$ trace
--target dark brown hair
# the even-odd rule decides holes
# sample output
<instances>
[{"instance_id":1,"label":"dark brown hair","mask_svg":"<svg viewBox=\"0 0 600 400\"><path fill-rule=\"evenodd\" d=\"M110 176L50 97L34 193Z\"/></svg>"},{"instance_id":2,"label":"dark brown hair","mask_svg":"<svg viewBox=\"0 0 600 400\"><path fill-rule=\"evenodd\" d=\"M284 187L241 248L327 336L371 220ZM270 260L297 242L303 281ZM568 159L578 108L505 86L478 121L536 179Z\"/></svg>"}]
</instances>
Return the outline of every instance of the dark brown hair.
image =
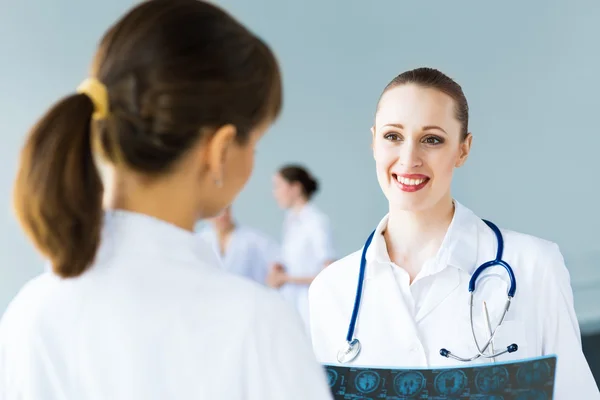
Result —
<instances>
[{"instance_id":1,"label":"dark brown hair","mask_svg":"<svg viewBox=\"0 0 600 400\"><path fill-rule=\"evenodd\" d=\"M301 166L297 165L287 165L280 168L279 173L288 183L298 183L301 185L304 196L308 199L311 199L314 194L318 189L318 181L314 179L307 169Z\"/></svg>"},{"instance_id":2,"label":"dark brown hair","mask_svg":"<svg viewBox=\"0 0 600 400\"><path fill-rule=\"evenodd\" d=\"M389 90L398 86L406 84L414 84L426 88L431 88L439 90L452 98L455 103L455 115L457 119L461 124L461 137L463 141L468 135L469 108L467 100L460 85L452 79L437 69L423 67L404 72L394 78L385 88L382 93L382 96Z\"/></svg>"},{"instance_id":3,"label":"dark brown hair","mask_svg":"<svg viewBox=\"0 0 600 400\"><path fill-rule=\"evenodd\" d=\"M14 206L21 225L41 253L50 259L55 272L63 277L74 277L84 272L93 261L98 247L103 216L102 207L102 184L93 160L91 148L93 143L109 161L122 163L131 169L152 176L167 173L176 161L204 135L228 123L237 127L237 140L243 144L248 138L250 131L260 124L276 118L280 111L282 94L280 74L276 59L266 44L221 9L206 2L194 0L153 0L144 2L132 9L106 33L95 56L91 75L106 85L109 99L109 114L104 120L92 121L94 106L90 98L83 94L70 95L56 103L30 132L22 152L14 190Z\"/></svg>"}]
</instances>

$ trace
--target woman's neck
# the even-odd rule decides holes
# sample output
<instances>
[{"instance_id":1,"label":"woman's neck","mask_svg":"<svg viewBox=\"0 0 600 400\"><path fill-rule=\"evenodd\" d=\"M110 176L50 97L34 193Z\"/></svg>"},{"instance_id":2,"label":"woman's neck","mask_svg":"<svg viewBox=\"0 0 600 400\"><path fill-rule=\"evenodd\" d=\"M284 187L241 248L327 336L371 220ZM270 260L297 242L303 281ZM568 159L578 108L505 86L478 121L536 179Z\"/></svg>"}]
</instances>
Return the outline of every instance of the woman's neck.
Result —
<instances>
[{"instance_id":1,"label":"woman's neck","mask_svg":"<svg viewBox=\"0 0 600 400\"><path fill-rule=\"evenodd\" d=\"M410 277L411 283L422 268L423 264L437 254L445 236L454 214L454 203L449 195L432 208L417 212L401 211L390 208L388 223L384 233L384 236L391 261L400 267L406 270Z\"/></svg>"},{"instance_id":2,"label":"woman's neck","mask_svg":"<svg viewBox=\"0 0 600 400\"><path fill-rule=\"evenodd\" d=\"M234 222L228 222L230 223L222 224L214 224L215 230L220 237L229 235L230 234L234 231L236 226Z\"/></svg>"},{"instance_id":3,"label":"woman's neck","mask_svg":"<svg viewBox=\"0 0 600 400\"><path fill-rule=\"evenodd\" d=\"M153 183L147 182L141 183L139 179L124 174L120 176L115 175L114 179L106 186L104 195L103 204L106 209L119 209L144 214L167 222L193 233L197 219L197 206L190 197L186 196L182 185L164 178L160 183Z\"/></svg>"},{"instance_id":4,"label":"woman's neck","mask_svg":"<svg viewBox=\"0 0 600 400\"><path fill-rule=\"evenodd\" d=\"M305 206L307 205L308 201L308 200L304 198L300 198L295 201L294 202L291 207L292 212L296 214L300 213Z\"/></svg>"},{"instance_id":5,"label":"woman's neck","mask_svg":"<svg viewBox=\"0 0 600 400\"><path fill-rule=\"evenodd\" d=\"M219 248L220 253L222 256L226 253L229 246L232 234L235 229L235 225L233 222L224 226L216 227L216 231Z\"/></svg>"}]
</instances>

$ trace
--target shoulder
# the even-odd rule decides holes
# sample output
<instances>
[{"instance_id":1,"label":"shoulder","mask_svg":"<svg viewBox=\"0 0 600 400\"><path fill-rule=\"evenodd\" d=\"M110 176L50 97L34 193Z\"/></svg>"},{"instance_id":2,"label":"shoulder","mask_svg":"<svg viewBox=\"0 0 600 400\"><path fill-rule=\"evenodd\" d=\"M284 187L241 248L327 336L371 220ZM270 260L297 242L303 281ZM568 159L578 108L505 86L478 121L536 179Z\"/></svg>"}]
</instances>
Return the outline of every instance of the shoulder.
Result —
<instances>
[{"instance_id":1,"label":"shoulder","mask_svg":"<svg viewBox=\"0 0 600 400\"><path fill-rule=\"evenodd\" d=\"M312 297L324 295L330 295L335 296L340 290L344 291L350 289L355 291L355 286L358 279L362 249L346 256L332 263L322 270L313 281L309 289L309 296Z\"/></svg>"},{"instance_id":2,"label":"shoulder","mask_svg":"<svg viewBox=\"0 0 600 400\"><path fill-rule=\"evenodd\" d=\"M310 203L305 206L306 208L306 220L316 224L329 225L330 221L329 217L318 207L314 204Z\"/></svg>"},{"instance_id":3,"label":"shoulder","mask_svg":"<svg viewBox=\"0 0 600 400\"><path fill-rule=\"evenodd\" d=\"M488 226L485 219L484 220L467 207L455 201L456 207L456 217L458 225L461 227L462 240L478 240L480 249L487 254L492 246L495 250L497 246L497 239L492 228L495 227L499 229L504 243L504 256L511 257L538 257L540 253L550 252L552 254L558 250L558 246L554 243L548 240L528 234L520 232L503 227L491 220L486 221L492 226ZM475 237L470 233L475 232ZM475 230L471 230L473 226L475 226Z\"/></svg>"},{"instance_id":4,"label":"shoulder","mask_svg":"<svg viewBox=\"0 0 600 400\"><path fill-rule=\"evenodd\" d=\"M565 265L564 259L559 247L555 242L533 235L498 226L504 243L502 259L510 265L522 286L525 285L534 289L538 289L541 281L561 279L566 285L570 285L569 273ZM476 225L476 237L466 235L464 240L478 240L478 260L482 262L491 259L497 250L497 239L492 229L479 217L466 207L460 205L462 221L469 226Z\"/></svg>"},{"instance_id":5,"label":"shoulder","mask_svg":"<svg viewBox=\"0 0 600 400\"><path fill-rule=\"evenodd\" d=\"M560 250L557 244L549 240L529 234L502 227L490 220L492 226L488 226L485 221L463 205L456 205L460 213L460 221L466 227L476 225L475 236L466 233L462 240L478 240L478 259L490 259L498 248L498 240L492 228L496 226L500 232L503 243L503 251L502 258L508 262L511 267L532 273L540 274L540 268L547 268L547 264L562 265L564 261ZM472 232L471 228L466 228L466 232Z\"/></svg>"},{"instance_id":6,"label":"shoulder","mask_svg":"<svg viewBox=\"0 0 600 400\"><path fill-rule=\"evenodd\" d=\"M245 226L241 226L237 228L240 235L249 240L260 242L272 242L275 240L267 234L261 230L256 228Z\"/></svg>"},{"instance_id":7,"label":"shoulder","mask_svg":"<svg viewBox=\"0 0 600 400\"><path fill-rule=\"evenodd\" d=\"M525 282L529 282L532 286L539 286L540 282L548 282L546 281L558 282L566 288L570 286L570 276L562 253L557 243L540 237L504 228L499 228L504 241L504 252L503 257L520 277L523 283L523 278L526 278ZM487 229L484 239L486 243L494 243L494 249L496 248L494 234L482 220L483 227L479 230Z\"/></svg>"},{"instance_id":8,"label":"shoulder","mask_svg":"<svg viewBox=\"0 0 600 400\"><path fill-rule=\"evenodd\" d=\"M57 290L57 284L60 279L49 271L39 276L32 279L22 287L8 305L0 323L0 336L3 340L13 332L18 334L23 340L22 335L27 335L28 332L40 331L39 329L46 319L52 320L58 315L52 312L53 298L60 295L60 291Z\"/></svg>"},{"instance_id":9,"label":"shoulder","mask_svg":"<svg viewBox=\"0 0 600 400\"><path fill-rule=\"evenodd\" d=\"M550 250L556 250L558 247L556 243L546 239L529 234L504 228L499 228L506 244L509 244L519 251L538 252L542 252Z\"/></svg>"},{"instance_id":10,"label":"shoulder","mask_svg":"<svg viewBox=\"0 0 600 400\"><path fill-rule=\"evenodd\" d=\"M56 285L60 282L61 278L57 276L50 270L49 270L33 278L24 284L7 308L7 312L13 309L17 310L20 312L27 308L33 311L38 307L42 307L44 303L44 299L52 292L56 291Z\"/></svg>"},{"instance_id":11,"label":"shoulder","mask_svg":"<svg viewBox=\"0 0 600 400\"><path fill-rule=\"evenodd\" d=\"M223 298L223 303L233 305L228 314L232 317L239 320L238 330L239 334L255 342L264 342L269 343L274 337L283 335L290 339L290 335L294 335L298 332L303 332L304 328L296 310L283 298L279 292L256 282L233 275L229 281L229 291Z\"/></svg>"},{"instance_id":12,"label":"shoulder","mask_svg":"<svg viewBox=\"0 0 600 400\"><path fill-rule=\"evenodd\" d=\"M275 239L261 231L255 228L245 227L239 227L239 234L244 244L250 251L257 252L258 255L262 257L266 255L269 258L274 256L278 251L279 245Z\"/></svg>"},{"instance_id":13,"label":"shoulder","mask_svg":"<svg viewBox=\"0 0 600 400\"><path fill-rule=\"evenodd\" d=\"M228 311L230 315L236 315L238 318L244 315L253 316L249 319L254 319L259 315L265 313L270 313L276 316L285 311L285 304L282 305L283 300L277 291L244 277L224 271L216 271L217 276L211 283L214 295L213 300L217 300L223 312ZM203 295L199 294L203 301L206 301Z\"/></svg>"},{"instance_id":14,"label":"shoulder","mask_svg":"<svg viewBox=\"0 0 600 400\"><path fill-rule=\"evenodd\" d=\"M357 289L362 251L361 249L338 260L328 266L318 275L309 288L309 313L313 350L319 360L333 362L331 355L331 347L335 348L337 341L344 337L353 308Z\"/></svg>"},{"instance_id":15,"label":"shoulder","mask_svg":"<svg viewBox=\"0 0 600 400\"><path fill-rule=\"evenodd\" d=\"M501 228L500 230L503 236L505 253L509 254L513 257L526 260L537 264L550 262L553 264L560 263L564 263L563 257L560 249L557 243L549 240L532 235L507 229Z\"/></svg>"}]
</instances>

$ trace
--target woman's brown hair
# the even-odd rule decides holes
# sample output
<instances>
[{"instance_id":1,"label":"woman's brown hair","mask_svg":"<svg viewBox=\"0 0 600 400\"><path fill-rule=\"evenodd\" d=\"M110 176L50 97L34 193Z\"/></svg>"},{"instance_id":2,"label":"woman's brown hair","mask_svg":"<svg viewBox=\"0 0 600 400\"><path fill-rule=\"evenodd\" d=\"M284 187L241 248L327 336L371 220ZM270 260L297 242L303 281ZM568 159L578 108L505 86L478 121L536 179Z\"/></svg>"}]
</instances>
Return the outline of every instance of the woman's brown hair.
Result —
<instances>
[{"instance_id":1,"label":"woman's brown hair","mask_svg":"<svg viewBox=\"0 0 600 400\"><path fill-rule=\"evenodd\" d=\"M92 156L93 143L109 161L122 163L133 170L150 175L165 174L181 156L206 134L226 124L233 124L237 129L237 140L244 145L251 130L263 122L276 118L280 111L282 99L281 77L276 59L267 45L220 8L199 0L152 0L139 4L111 27L102 40L93 62L91 75L107 88L109 110L105 119L93 120L94 104L86 94L69 95L56 103L30 131L21 155L14 191L14 206L21 225L39 251L51 261L54 272L63 277L75 277L84 272L93 261L98 247L103 216L102 207L102 184Z\"/></svg>"},{"instance_id":2,"label":"woman's brown hair","mask_svg":"<svg viewBox=\"0 0 600 400\"><path fill-rule=\"evenodd\" d=\"M468 134L469 108L467 100L460 85L451 78L442 72L433 68L423 67L411 70L398 74L384 89L382 95L389 90L401 85L410 84L414 84L426 88L433 88L451 97L455 103L455 117L461 124L461 140L467 139Z\"/></svg>"},{"instance_id":3,"label":"woman's brown hair","mask_svg":"<svg viewBox=\"0 0 600 400\"><path fill-rule=\"evenodd\" d=\"M280 175L287 183L299 183L302 189L303 194L307 200L310 200L319 188L318 182L310 173L307 169L299 165L285 165L278 170Z\"/></svg>"}]
</instances>

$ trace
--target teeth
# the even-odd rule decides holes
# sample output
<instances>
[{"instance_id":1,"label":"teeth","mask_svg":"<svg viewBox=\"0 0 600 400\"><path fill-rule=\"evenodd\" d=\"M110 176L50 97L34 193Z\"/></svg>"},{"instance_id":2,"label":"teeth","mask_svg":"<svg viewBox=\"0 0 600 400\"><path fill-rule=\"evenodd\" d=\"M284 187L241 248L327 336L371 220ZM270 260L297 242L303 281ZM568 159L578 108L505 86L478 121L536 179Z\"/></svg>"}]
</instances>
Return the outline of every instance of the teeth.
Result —
<instances>
[{"instance_id":1,"label":"teeth","mask_svg":"<svg viewBox=\"0 0 600 400\"><path fill-rule=\"evenodd\" d=\"M399 176L397 176L397 180L401 183L405 185L414 186L422 184L424 181L425 183L426 178L420 179L412 179L406 178Z\"/></svg>"}]
</instances>

